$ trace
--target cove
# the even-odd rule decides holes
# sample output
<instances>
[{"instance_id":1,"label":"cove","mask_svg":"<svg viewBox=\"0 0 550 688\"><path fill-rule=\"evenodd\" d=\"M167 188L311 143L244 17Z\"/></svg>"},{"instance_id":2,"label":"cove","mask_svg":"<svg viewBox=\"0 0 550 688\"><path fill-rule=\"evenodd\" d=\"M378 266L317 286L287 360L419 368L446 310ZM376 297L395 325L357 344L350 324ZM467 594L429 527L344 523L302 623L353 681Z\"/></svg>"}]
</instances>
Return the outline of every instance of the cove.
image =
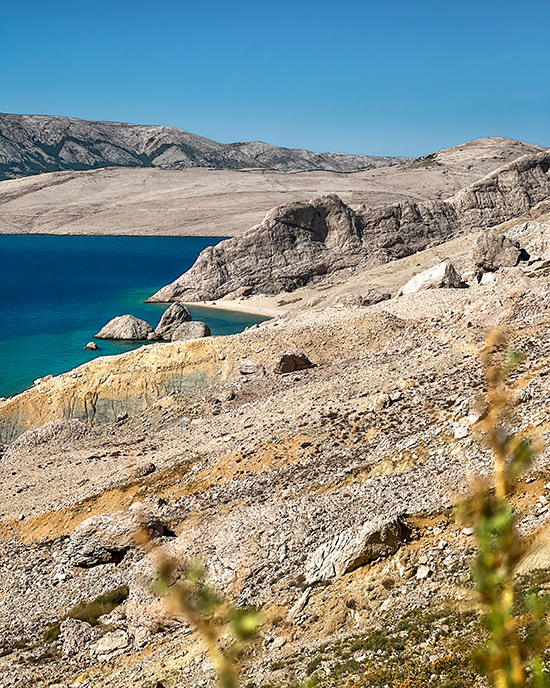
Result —
<instances>
[{"instance_id":1,"label":"cove","mask_svg":"<svg viewBox=\"0 0 550 688\"><path fill-rule=\"evenodd\" d=\"M142 343L97 341L100 348L94 353L82 348L104 324L117 315L131 313L155 326L167 306L163 304L147 304L143 301L162 286L172 281L193 264L200 251L219 242L223 238L181 237L0 235L0 396L9 396L30 388L34 379L50 374L58 375L98 356L121 353L139 347ZM266 319L260 316L208 308L191 308L193 319L207 322L213 334L231 334Z\"/></svg>"}]
</instances>

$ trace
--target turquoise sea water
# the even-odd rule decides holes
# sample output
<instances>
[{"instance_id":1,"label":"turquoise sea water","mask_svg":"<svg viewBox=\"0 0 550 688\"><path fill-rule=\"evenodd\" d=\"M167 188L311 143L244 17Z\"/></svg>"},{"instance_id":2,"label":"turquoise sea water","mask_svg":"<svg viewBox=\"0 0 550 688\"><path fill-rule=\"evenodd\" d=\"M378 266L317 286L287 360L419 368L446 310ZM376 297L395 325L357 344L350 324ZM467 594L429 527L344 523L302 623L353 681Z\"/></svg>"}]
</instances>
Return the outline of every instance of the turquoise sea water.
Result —
<instances>
[{"instance_id":1,"label":"turquoise sea water","mask_svg":"<svg viewBox=\"0 0 550 688\"><path fill-rule=\"evenodd\" d=\"M20 235L0 235L0 396L8 396L22 391L32 385L34 379L49 374L59 374L100 355L121 353L137 347L140 343L97 341L100 348L96 353L87 351L82 348L106 322L115 316L130 313L156 326L167 305L142 303L146 298L190 267L201 250L220 241L214 238L178 237L95 237ZM196 308L192 310L193 319L205 321L215 335L236 333L264 318L228 311Z\"/></svg>"}]
</instances>

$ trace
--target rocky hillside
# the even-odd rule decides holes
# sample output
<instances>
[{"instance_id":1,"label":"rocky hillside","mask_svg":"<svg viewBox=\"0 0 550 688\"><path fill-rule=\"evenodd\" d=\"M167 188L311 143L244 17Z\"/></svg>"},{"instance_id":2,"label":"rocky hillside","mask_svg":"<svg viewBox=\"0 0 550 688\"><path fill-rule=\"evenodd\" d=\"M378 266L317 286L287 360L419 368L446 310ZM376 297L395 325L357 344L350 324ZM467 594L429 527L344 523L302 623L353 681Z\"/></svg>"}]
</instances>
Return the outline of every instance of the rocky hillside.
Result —
<instances>
[{"instance_id":1,"label":"rocky hillside","mask_svg":"<svg viewBox=\"0 0 550 688\"><path fill-rule=\"evenodd\" d=\"M484 382L478 352L489 326L506 323L525 359L516 373L514 429L549 439L550 363L550 216L515 223L505 230L533 255L531 260L496 272L467 289L449 288L415 292L373 304L297 309L236 335L184 343L155 344L121 356L98 359L0 403L4 449L0 469L0 686L14 687L148 688L215 685L213 670L196 635L152 591L153 566L132 535L146 524L154 541L183 560L197 556L207 567L208 581L236 603L261 605L264 619L261 635L244 656L242 685L284 688L310 680L322 688L383 685L399 688L430 685L486 688L487 680L477 674L469 652L485 636L469 573L475 543L471 530L455 522L450 507L468 493L472 479L488 475L492 461L479 429ZM530 474L519 482L514 499L520 529L526 534L548 525L549 451L543 450ZM549 590L550 562L547 545L522 564L519 589ZM384 266L401 285L413 271L431 267L436 254L431 249ZM465 275L472 268L474 235L456 239L441 249ZM312 365L282 372L280 355L291 347L303 353ZM355 276L364 297L381 277L379 267ZM320 296L333 290L328 279L317 287Z\"/></svg>"},{"instance_id":2,"label":"rocky hillside","mask_svg":"<svg viewBox=\"0 0 550 688\"><path fill-rule=\"evenodd\" d=\"M334 195L324 196L307 203L285 204L269 212L262 223L241 235L204 250L190 269L176 280L153 295L150 301L162 301L218 299L242 288L269 294L291 291L331 272L360 264L377 265L406 256L474 230L496 225L528 212L532 208L550 197L550 150L522 157L502 167L443 201L405 202L374 208L362 206L353 210Z\"/></svg>"},{"instance_id":3,"label":"rocky hillside","mask_svg":"<svg viewBox=\"0 0 550 688\"><path fill-rule=\"evenodd\" d=\"M540 146L495 137L481 139L440 151L416 160L353 173L322 171L285 172L260 168L240 170L191 168L181 170L135 167L112 167L81 171L52 172L0 182L0 233L86 234L217 236L234 236L261 222L267 209L289 202L308 202L312 197L335 192L347 205L375 207L396 203L433 201L447 198L522 155L540 152Z\"/></svg>"},{"instance_id":4,"label":"rocky hillside","mask_svg":"<svg viewBox=\"0 0 550 688\"><path fill-rule=\"evenodd\" d=\"M223 144L172 127L136 125L114 122L95 122L63 117L31 115L0 114L0 180L61 170L85 170L111 166L134 167L155 167L165 169L183 169L195 167L207 167L221 169L263 168L287 171L304 170L329 170L343 172L367 169L399 162L404 158L389 158L338 153L315 153L310 151L280 148L259 142Z\"/></svg>"}]
</instances>

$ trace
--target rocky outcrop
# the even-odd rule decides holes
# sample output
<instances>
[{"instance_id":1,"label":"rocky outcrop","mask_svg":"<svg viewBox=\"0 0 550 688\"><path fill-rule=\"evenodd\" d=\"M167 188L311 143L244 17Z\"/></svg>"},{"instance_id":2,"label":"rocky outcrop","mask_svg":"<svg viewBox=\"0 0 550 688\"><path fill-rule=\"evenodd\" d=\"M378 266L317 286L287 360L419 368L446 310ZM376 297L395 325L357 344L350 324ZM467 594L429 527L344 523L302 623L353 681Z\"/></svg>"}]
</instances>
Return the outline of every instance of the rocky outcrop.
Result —
<instances>
[{"instance_id":1,"label":"rocky outcrop","mask_svg":"<svg viewBox=\"0 0 550 688\"><path fill-rule=\"evenodd\" d=\"M338 577L355 569L376 558L393 554L406 541L408 530L399 518L381 517L375 520L367 521L358 528L350 528L343 530L334 538L322 544L310 554L306 561L304 571L306 584L310 585Z\"/></svg>"},{"instance_id":2,"label":"rocky outcrop","mask_svg":"<svg viewBox=\"0 0 550 688\"><path fill-rule=\"evenodd\" d=\"M174 329L171 335L171 341L186 341L211 336L211 331L208 325L200 321L184 322Z\"/></svg>"},{"instance_id":3,"label":"rocky outcrop","mask_svg":"<svg viewBox=\"0 0 550 688\"><path fill-rule=\"evenodd\" d=\"M314 366L305 353L296 349L291 349L280 354L274 366L274 373L281 374L303 370Z\"/></svg>"},{"instance_id":4,"label":"rocky outcrop","mask_svg":"<svg viewBox=\"0 0 550 688\"><path fill-rule=\"evenodd\" d=\"M146 340L149 334L153 333L153 327L146 322L130 314L126 314L114 318L105 325L94 337L101 339L126 340Z\"/></svg>"},{"instance_id":5,"label":"rocky outcrop","mask_svg":"<svg viewBox=\"0 0 550 688\"><path fill-rule=\"evenodd\" d=\"M129 511L94 516L82 522L72 533L65 551L65 557L71 565L86 568L110 562L118 562L131 547L135 546L141 532L149 539L162 535L163 527L155 517L145 511L140 504L136 502Z\"/></svg>"},{"instance_id":6,"label":"rocky outcrop","mask_svg":"<svg viewBox=\"0 0 550 688\"><path fill-rule=\"evenodd\" d=\"M406 256L465 233L501 223L524 214L537 204L550 196L550 150L523 157L499 169L444 201L418 203L406 202L373 209L362 206L355 211L334 195L323 196L306 203L287 203L270 211L262 223L241 235L204 250L190 270L149 298L156 302L220 298L245 286L260 292L271 294L294 290L330 272L359 264L377 265Z\"/></svg>"},{"instance_id":7,"label":"rocky outcrop","mask_svg":"<svg viewBox=\"0 0 550 688\"><path fill-rule=\"evenodd\" d=\"M399 290L397 296L414 293L418 291L429 289L450 288L461 288L461 279L450 261L447 260L414 276Z\"/></svg>"},{"instance_id":8,"label":"rocky outcrop","mask_svg":"<svg viewBox=\"0 0 550 688\"><path fill-rule=\"evenodd\" d=\"M501 233L495 230L489 230L480 234L476 240L472 249L471 258L479 273L490 272L494 272L500 268L505 267L515 267L519 262L521 255L521 250L518 243L511 240Z\"/></svg>"},{"instance_id":9,"label":"rocky outcrop","mask_svg":"<svg viewBox=\"0 0 550 688\"><path fill-rule=\"evenodd\" d=\"M334 153L318 153L296 149L280 148L259 142L224 144L178 129L164 126L149 126L112 122L96 122L64 117L8 114L0 114L0 180L60 170L86 170L111 166L134 167L156 167L166 169L183 169L195 167L205 167L223 169L264 168L284 171L299 170L329 170L339 172L347 172L394 164L407 159Z\"/></svg>"},{"instance_id":10,"label":"rocky outcrop","mask_svg":"<svg viewBox=\"0 0 550 688\"><path fill-rule=\"evenodd\" d=\"M60 622L60 638L62 642L62 654L66 657L76 655L86 650L88 646L94 639L94 629L88 622L69 617Z\"/></svg>"},{"instance_id":11,"label":"rocky outcrop","mask_svg":"<svg viewBox=\"0 0 550 688\"><path fill-rule=\"evenodd\" d=\"M202 252L191 269L171 284L158 291L148 300L161 302L218 298L234 291L243 286L253 287L256 292L275 293L294 290L332 269L359 262L362 252L362 236L361 225L354 211L334 195L327 195L306 203L288 203L271 210L262 223L237 238L227 240Z\"/></svg>"},{"instance_id":12,"label":"rocky outcrop","mask_svg":"<svg viewBox=\"0 0 550 688\"><path fill-rule=\"evenodd\" d=\"M155 329L155 338L168 341L172 340L172 336L176 329L181 325L188 322L192 319L190 312L186 307L178 303L174 303L165 310L159 323Z\"/></svg>"}]
</instances>

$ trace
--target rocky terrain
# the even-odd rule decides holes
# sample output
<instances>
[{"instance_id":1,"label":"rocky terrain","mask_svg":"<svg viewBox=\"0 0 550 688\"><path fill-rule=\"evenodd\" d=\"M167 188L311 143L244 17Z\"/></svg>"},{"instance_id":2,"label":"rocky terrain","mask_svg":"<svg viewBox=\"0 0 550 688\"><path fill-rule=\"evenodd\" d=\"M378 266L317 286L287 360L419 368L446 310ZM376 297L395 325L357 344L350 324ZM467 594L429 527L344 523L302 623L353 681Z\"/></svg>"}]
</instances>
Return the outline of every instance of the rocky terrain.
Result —
<instances>
[{"instance_id":1,"label":"rocky terrain","mask_svg":"<svg viewBox=\"0 0 550 688\"><path fill-rule=\"evenodd\" d=\"M276 316L237 335L155 343L119 356L99 358L59 376L42 378L28 391L0 402L0 687L177 688L214 685L215 676L200 638L153 592L154 566L135 538L145 527L151 541L185 562L195 557L205 564L208 582L237 605L254 604L262 609L262 631L242 657L242 686L285 688L298 685L410 688L489 686L477 672L470 651L486 637L469 569L476 548L472 529L458 521L454 508L491 469L491 456L479 427L484 397L484 373L479 353L489 329L504 326L514 347L526 355L513 377L511 428L541 439L544 445L529 473L519 481L514 499L520 530L536 544L517 572L518 591L534 588L543 596L550 588L550 555L547 532L550 497L550 420L550 210L547 204L547 153L536 153L505 167L438 204L441 234L430 224L430 246L411 229L427 219L427 205L405 222L403 214L388 216L388 231L410 227L410 256L389 251L384 261L359 260L303 284L290 293L261 296L242 289L222 304L271 311ZM343 259L363 237L363 215L331 196L291 211L309 216L309 229ZM168 339L186 322L184 306L176 305L163 318L162 336ZM263 228L289 218L289 207L271 212ZM290 237L301 225L287 222Z\"/></svg>"},{"instance_id":2,"label":"rocky terrain","mask_svg":"<svg viewBox=\"0 0 550 688\"><path fill-rule=\"evenodd\" d=\"M495 171L444 201L406 202L374 208L362 206L354 210L335 195L327 195L305 203L285 204L270 211L262 223L241 235L204 250L190 269L176 280L151 296L149 300L162 302L218 299L244 288L263 293L290 292L326 274L361 264L376 265L406 256L479 228L491 227L528 212L550 197L550 151L522 157Z\"/></svg>"},{"instance_id":3,"label":"rocky terrain","mask_svg":"<svg viewBox=\"0 0 550 688\"><path fill-rule=\"evenodd\" d=\"M314 676L322 685L339 686L344 678L366 687L383 678L387 686L410 686L414 676L443 685L485 685L468 659L471 645L484 637L476 605L470 601L469 563L474 551L471 531L455 522L449 509L470 490L470 481L488 473L491 460L477 429L476 403L483 390L483 371L476 353L489 326L506 323L526 358L516 377L530 373L517 389L514 425L546 438L550 430L547 410L550 319L550 216L542 214L501 228L532 257L514 267L502 267L468 288L428 289L361 306L357 297L385 287L393 291L447 253L461 275L474 274L479 261L472 249L477 233L382 266L338 274L318 292L327 305L282 304L280 316L237 335L152 345L120 356L100 358L62 376L41 381L32 389L0 404L4 453L0 462L2 635L1 686L137 686L145 688L212 684L213 673L196 635L167 611L151 591L152 564L134 542L132 530L146 521L157 539L182 559L196 556L206 564L210 583L238 603L260 605L265 619L261 634L244 659L244 685L287 686ZM515 496L522 529L530 533L547 522L550 469L546 449ZM522 586L549 584L549 559L544 548L522 571ZM290 345L306 358L295 369L280 366Z\"/></svg>"},{"instance_id":4,"label":"rocky terrain","mask_svg":"<svg viewBox=\"0 0 550 688\"><path fill-rule=\"evenodd\" d=\"M370 207L406 202L416 203L447 198L503 165L523 155L540 152L542 147L502 138L486 138L453 147L413 161L352 173L321 171L286 172L264 169L229 170L194 168L180 170L153 168L130 168L112 167L81 171L52 172L0 182L0 233L163 235L233 236L262 221L268 209L287 202L306 202L321 194L336 193L350 208L365 205Z\"/></svg>"},{"instance_id":5,"label":"rocky terrain","mask_svg":"<svg viewBox=\"0 0 550 688\"><path fill-rule=\"evenodd\" d=\"M164 169L183 169L199 167L222 169L262 168L286 171L297 170L328 170L342 172L361 170L400 162L402 158L366 156L338 153L316 153L309 151L276 147L262 142L245 142L222 144L173 127L137 125L115 122L94 122L65 117L0 113L0 180L62 170L86 170L110 166L133 167L154 167Z\"/></svg>"}]
</instances>

